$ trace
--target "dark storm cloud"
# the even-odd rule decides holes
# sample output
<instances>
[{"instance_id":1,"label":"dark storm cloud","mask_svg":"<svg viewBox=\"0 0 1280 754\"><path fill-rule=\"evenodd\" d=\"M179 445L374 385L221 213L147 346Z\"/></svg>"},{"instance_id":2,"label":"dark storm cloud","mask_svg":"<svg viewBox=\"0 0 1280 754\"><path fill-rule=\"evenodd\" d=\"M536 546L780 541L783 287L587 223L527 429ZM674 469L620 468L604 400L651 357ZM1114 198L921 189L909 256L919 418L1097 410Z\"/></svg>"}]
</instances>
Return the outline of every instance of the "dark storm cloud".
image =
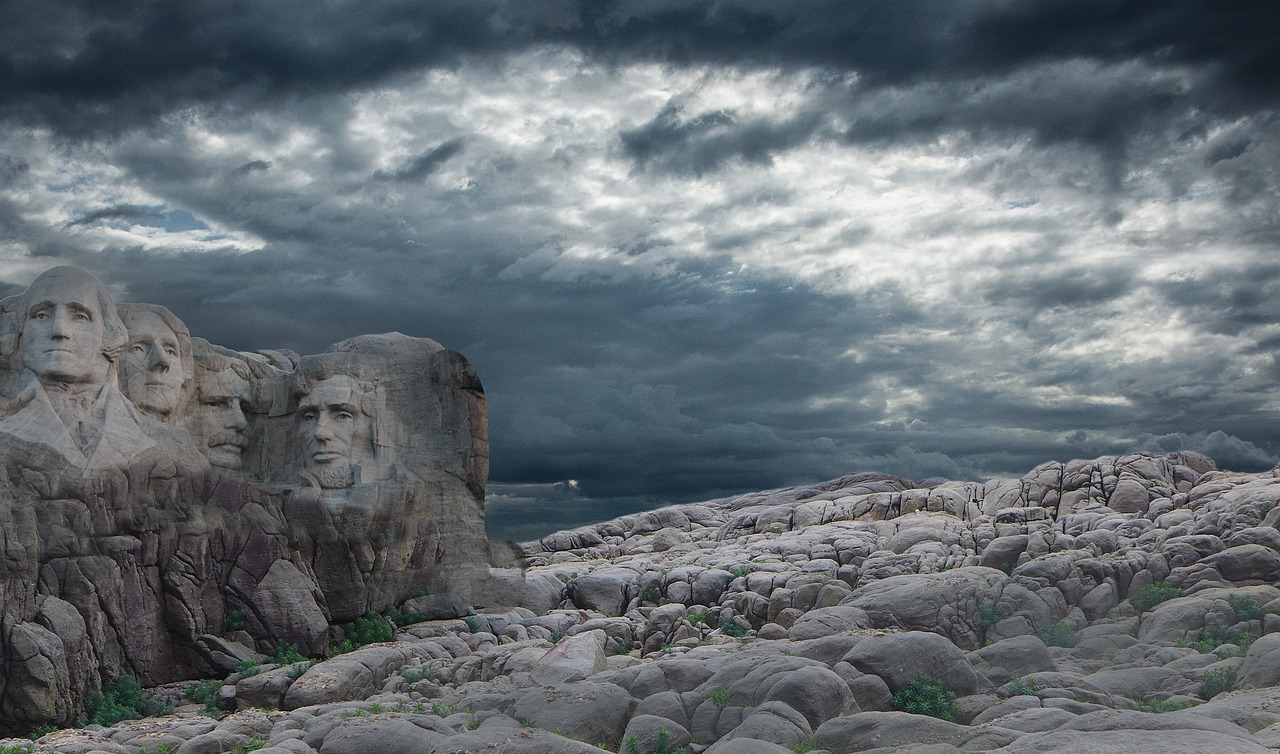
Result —
<instances>
[{"instance_id":1,"label":"dark storm cloud","mask_svg":"<svg viewBox=\"0 0 1280 754\"><path fill-rule=\"evenodd\" d=\"M820 121L815 115L788 122L775 122L761 118L744 118L731 111L720 110L687 116L678 102L670 102L651 120L635 128L622 131L620 136L624 152L641 168L651 167L672 173L700 175L715 170L729 160L737 159L750 164L767 166L772 164L772 153L790 148L808 139Z\"/></svg>"},{"instance_id":2,"label":"dark storm cloud","mask_svg":"<svg viewBox=\"0 0 1280 754\"><path fill-rule=\"evenodd\" d=\"M447 161L461 152L465 145L464 139L452 139L408 160L405 164L390 174L380 171L374 174L374 178L381 178L399 181L420 181L435 172Z\"/></svg>"}]
</instances>

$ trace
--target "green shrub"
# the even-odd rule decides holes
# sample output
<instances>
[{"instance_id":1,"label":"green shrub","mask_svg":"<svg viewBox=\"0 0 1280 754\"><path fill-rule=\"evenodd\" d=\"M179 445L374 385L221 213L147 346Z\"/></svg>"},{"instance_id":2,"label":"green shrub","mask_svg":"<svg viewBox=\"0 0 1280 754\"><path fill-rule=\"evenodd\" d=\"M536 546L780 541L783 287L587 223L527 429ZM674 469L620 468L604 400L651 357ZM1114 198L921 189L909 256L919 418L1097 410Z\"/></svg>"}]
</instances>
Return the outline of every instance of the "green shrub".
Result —
<instances>
[{"instance_id":1,"label":"green shrub","mask_svg":"<svg viewBox=\"0 0 1280 754\"><path fill-rule=\"evenodd\" d=\"M431 706L431 714L443 718L449 717L457 712L456 707L438 702L433 702Z\"/></svg>"},{"instance_id":2,"label":"green shrub","mask_svg":"<svg viewBox=\"0 0 1280 754\"><path fill-rule=\"evenodd\" d=\"M710 689L706 694L705 698L710 701L717 707L723 709L729 707L739 707L748 706L749 702L735 694L729 686L725 685L721 685Z\"/></svg>"},{"instance_id":3,"label":"green shrub","mask_svg":"<svg viewBox=\"0 0 1280 754\"><path fill-rule=\"evenodd\" d=\"M914 679L892 697L892 705L894 709L905 712L930 716L951 722L955 722L956 712L954 702L956 694L944 689L941 682L926 675L922 675Z\"/></svg>"},{"instance_id":4,"label":"green shrub","mask_svg":"<svg viewBox=\"0 0 1280 754\"><path fill-rule=\"evenodd\" d=\"M993 626L1002 620L1007 616L1007 607L998 603L992 602L984 602L978 605L977 615L975 621L975 626L984 630Z\"/></svg>"},{"instance_id":5,"label":"green shrub","mask_svg":"<svg viewBox=\"0 0 1280 754\"><path fill-rule=\"evenodd\" d=\"M1009 696L1030 695L1034 695L1038 687L1037 683L1032 679L1019 677L1015 677L1003 687L1004 692Z\"/></svg>"},{"instance_id":6,"label":"green shrub","mask_svg":"<svg viewBox=\"0 0 1280 754\"><path fill-rule=\"evenodd\" d=\"M389 619L373 611L368 611L362 616L344 626L344 641L333 650L332 655L343 654L369 644L391 641L394 637L394 627Z\"/></svg>"},{"instance_id":7,"label":"green shrub","mask_svg":"<svg viewBox=\"0 0 1280 754\"><path fill-rule=\"evenodd\" d=\"M306 673L312 667L317 663L314 659L309 661L295 663L286 671L286 675L292 680L296 680Z\"/></svg>"},{"instance_id":8,"label":"green shrub","mask_svg":"<svg viewBox=\"0 0 1280 754\"><path fill-rule=\"evenodd\" d=\"M1033 628L1034 634L1048 646L1052 646L1069 648L1076 646L1079 640L1078 634L1065 622L1057 618L1053 618L1048 622L1037 623Z\"/></svg>"},{"instance_id":9,"label":"green shrub","mask_svg":"<svg viewBox=\"0 0 1280 754\"><path fill-rule=\"evenodd\" d=\"M0 746L0 754L33 754L35 750L34 746L29 744L22 744L24 745L4 746Z\"/></svg>"},{"instance_id":10,"label":"green shrub","mask_svg":"<svg viewBox=\"0 0 1280 754\"><path fill-rule=\"evenodd\" d=\"M203 680L187 689L186 695L189 700L204 705L205 714L212 717L218 715L221 711L221 700L220 693L223 683L219 681Z\"/></svg>"},{"instance_id":11,"label":"green shrub","mask_svg":"<svg viewBox=\"0 0 1280 754\"><path fill-rule=\"evenodd\" d=\"M719 628L724 635L736 638L740 638L746 635L747 629L731 617L722 617L719 621Z\"/></svg>"},{"instance_id":12,"label":"green shrub","mask_svg":"<svg viewBox=\"0 0 1280 754\"><path fill-rule=\"evenodd\" d=\"M156 706L149 701L132 675L122 675L105 683L101 692L91 694L86 703L86 717L88 722L106 727L112 726L121 721L135 719L154 713Z\"/></svg>"},{"instance_id":13,"label":"green shrub","mask_svg":"<svg viewBox=\"0 0 1280 754\"><path fill-rule=\"evenodd\" d=\"M418 668L406 668L401 671L401 675L410 683L415 683L424 680L434 681L438 676L438 670L431 667L420 667Z\"/></svg>"},{"instance_id":14,"label":"green shrub","mask_svg":"<svg viewBox=\"0 0 1280 754\"><path fill-rule=\"evenodd\" d=\"M692 626L707 625L708 609L703 607L694 609L687 612L686 619Z\"/></svg>"},{"instance_id":15,"label":"green shrub","mask_svg":"<svg viewBox=\"0 0 1280 754\"><path fill-rule=\"evenodd\" d=\"M1202 677L1199 692L1201 697L1206 700L1211 699L1219 694L1233 690L1237 679L1237 669L1229 667L1206 671Z\"/></svg>"},{"instance_id":16,"label":"green shrub","mask_svg":"<svg viewBox=\"0 0 1280 754\"><path fill-rule=\"evenodd\" d=\"M1148 585L1139 590L1137 594L1130 596L1128 601L1138 612L1146 612L1156 605L1179 596L1179 590L1167 581L1159 581Z\"/></svg>"},{"instance_id":17,"label":"green shrub","mask_svg":"<svg viewBox=\"0 0 1280 754\"><path fill-rule=\"evenodd\" d=\"M1220 646L1229 644L1239 647L1238 656L1242 656L1255 639L1249 632L1218 624L1213 624L1192 633L1189 641L1179 642L1184 646L1192 647L1202 654L1210 654Z\"/></svg>"},{"instance_id":18,"label":"green shrub","mask_svg":"<svg viewBox=\"0 0 1280 754\"><path fill-rule=\"evenodd\" d=\"M482 631L487 630L488 626L485 620L475 615L469 615L463 619L471 633L478 633Z\"/></svg>"},{"instance_id":19,"label":"green shrub","mask_svg":"<svg viewBox=\"0 0 1280 754\"><path fill-rule=\"evenodd\" d=\"M243 630L246 626L247 611L242 608L231 611L227 613L224 624L227 631L236 631Z\"/></svg>"},{"instance_id":20,"label":"green shrub","mask_svg":"<svg viewBox=\"0 0 1280 754\"><path fill-rule=\"evenodd\" d=\"M811 736L807 736L793 745L792 749L795 754L807 754L814 751L831 749L831 744L822 739Z\"/></svg>"},{"instance_id":21,"label":"green shrub","mask_svg":"<svg viewBox=\"0 0 1280 754\"><path fill-rule=\"evenodd\" d=\"M34 741L48 734L59 730L58 726L48 725L39 725L31 730L26 737Z\"/></svg>"},{"instance_id":22,"label":"green shrub","mask_svg":"<svg viewBox=\"0 0 1280 754\"><path fill-rule=\"evenodd\" d=\"M385 612L387 616L396 626L401 627L418 623L428 620L427 616L411 611L403 611L395 605L391 605L387 607Z\"/></svg>"},{"instance_id":23,"label":"green shrub","mask_svg":"<svg viewBox=\"0 0 1280 754\"><path fill-rule=\"evenodd\" d=\"M265 748L267 742L263 739L257 737L253 737L235 746L232 754L248 754L248 752L256 751Z\"/></svg>"},{"instance_id":24,"label":"green shrub","mask_svg":"<svg viewBox=\"0 0 1280 754\"><path fill-rule=\"evenodd\" d=\"M276 645L272 661L276 665L290 665L304 661L306 658L300 653L296 644L285 642L281 642Z\"/></svg>"},{"instance_id":25,"label":"green shrub","mask_svg":"<svg viewBox=\"0 0 1280 754\"><path fill-rule=\"evenodd\" d=\"M660 727L655 735L652 748L642 749L635 734L628 736L625 742L623 750L626 754L683 754L686 750L682 747L672 750L670 733L665 727Z\"/></svg>"},{"instance_id":26,"label":"green shrub","mask_svg":"<svg viewBox=\"0 0 1280 754\"><path fill-rule=\"evenodd\" d=\"M261 664L252 660L242 660L236 667L234 671L241 679L251 677L261 672Z\"/></svg>"},{"instance_id":27,"label":"green shrub","mask_svg":"<svg viewBox=\"0 0 1280 754\"><path fill-rule=\"evenodd\" d=\"M1183 701L1161 700L1153 699L1144 701L1137 703L1141 711L1156 714L1187 709L1194 705L1188 701Z\"/></svg>"},{"instance_id":28,"label":"green shrub","mask_svg":"<svg viewBox=\"0 0 1280 754\"><path fill-rule=\"evenodd\" d=\"M1261 604L1257 598L1250 596L1231 594L1226 598L1235 615L1237 622L1255 620L1261 616Z\"/></svg>"}]
</instances>

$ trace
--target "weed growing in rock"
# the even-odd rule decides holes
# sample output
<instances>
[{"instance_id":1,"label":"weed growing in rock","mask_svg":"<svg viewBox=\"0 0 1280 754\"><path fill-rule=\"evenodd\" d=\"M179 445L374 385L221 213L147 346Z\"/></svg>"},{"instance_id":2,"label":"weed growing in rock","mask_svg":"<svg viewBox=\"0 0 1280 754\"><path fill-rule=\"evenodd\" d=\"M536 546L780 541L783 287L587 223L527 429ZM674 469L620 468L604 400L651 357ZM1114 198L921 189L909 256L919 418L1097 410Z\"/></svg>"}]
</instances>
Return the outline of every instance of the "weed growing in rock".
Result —
<instances>
[{"instance_id":1,"label":"weed growing in rock","mask_svg":"<svg viewBox=\"0 0 1280 754\"><path fill-rule=\"evenodd\" d=\"M1167 581L1158 581L1144 587L1128 598L1128 602L1139 612L1144 612L1161 603L1179 596L1179 590Z\"/></svg>"},{"instance_id":2,"label":"weed growing in rock","mask_svg":"<svg viewBox=\"0 0 1280 754\"><path fill-rule=\"evenodd\" d=\"M316 664L316 661L313 660L309 661L296 663L286 671L286 675L292 680L296 680L306 673L312 667Z\"/></svg>"},{"instance_id":3,"label":"weed growing in rock","mask_svg":"<svg viewBox=\"0 0 1280 754\"><path fill-rule=\"evenodd\" d=\"M219 681L203 680L187 689L186 695L189 700L204 705L205 714L212 717L217 715L221 712L220 703L220 693L223 683Z\"/></svg>"},{"instance_id":4,"label":"weed growing in rock","mask_svg":"<svg viewBox=\"0 0 1280 754\"><path fill-rule=\"evenodd\" d=\"M1009 696L1030 695L1034 695L1038 687L1037 683L1032 679L1019 677L1015 677L1003 687L1004 692Z\"/></svg>"},{"instance_id":5,"label":"weed growing in rock","mask_svg":"<svg viewBox=\"0 0 1280 754\"><path fill-rule=\"evenodd\" d=\"M343 654L369 644L391 641L394 636L394 627L388 619L373 611L369 611L344 627L345 639L330 653L334 655Z\"/></svg>"},{"instance_id":6,"label":"weed growing in rock","mask_svg":"<svg viewBox=\"0 0 1280 754\"><path fill-rule=\"evenodd\" d=\"M248 754L248 752L256 751L265 748L267 743L263 738L253 737L236 745L232 750L232 754Z\"/></svg>"},{"instance_id":7,"label":"weed growing in rock","mask_svg":"<svg viewBox=\"0 0 1280 754\"><path fill-rule=\"evenodd\" d=\"M1261 604L1257 598L1250 596L1231 594L1226 598L1235 615L1237 621L1246 621L1258 619L1261 614Z\"/></svg>"},{"instance_id":8,"label":"weed growing in rock","mask_svg":"<svg viewBox=\"0 0 1280 754\"><path fill-rule=\"evenodd\" d=\"M33 754L35 750L34 746L28 744L26 745L4 746L0 746L0 754Z\"/></svg>"},{"instance_id":9,"label":"weed growing in rock","mask_svg":"<svg viewBox=\"0 0 1280 754\"><path fill-rule=\"evenodd\" d=\"M954 701L956 697L955 693L944 689L941 682L926 675L922 675L914 679L892 697L892 705L894 709L905 712L930 716L951 722L955 722L956 712Z\"/></svg>"},{"instance_id":10,"label":"weed growing in rock","mask_svg":"<svg viewBox=\"0 0 1280 754\"><path fill-rule=\"evenodd\" d=\"M1206 671L1202 677L1199 693L1203 699L1208 700L1220 694L1233 690L1237 679L1237 669L1229 667Z\"/></svg>"},{"instance_id":11,"label":"weed growing in rock","mask_svg":"<svg viewBox=\"0 0 1280 754\"><path fill-rule=\"evenodd\" d=\"M1008 612L1006 606L993 602L984 602L978 605L977 614L975 620L975 626L980 629L985 630L995 625L1006 617Z\"/></svg>"},{"instance_id":12,"label":"weed growing in rock","mask_svg":"<svg viewBox=\"0 0 1280 754\"><path fill-rule=\"evenodd\" d=\"M719 623L719 628L724 635L736 638L740 638L746 635L747 629L731 618L722 618Z\"/></svg>"},{"instance_id":13,"label":"weed growing in rock","mask_svg":"<svg viewBox=\"0 0 1280 754\"><path fill-rule=\"evenodd\" d=\"M254 676L261 672L261 664L252 660L242 660L236 667L234 672L242 679Z\"/></svg>"},{"instance_id":14,"label":"weed growing in rock","mask_svg":"<svg viewBox=\"0 0 1280 754\"><path fill-rule=\"evenodd\" d=\"M444 718L454 714L457 712L457 708L453 706L443 704L439 702L433 702L431 706L431 714Z\"/></svg>"},{"instance_id":15,"label":"weed growing in rock","mask_svg":"<svg viewBox=\"0 0 1280 754\"><path fill-rule=\"evenodd\" d=\"M1246 631L1218 624L1213 624L1192 633L1189 640L1179 640L1178 645L1191 647L1203 654L1213 653L1218 647L1225 645L1233 645L1239 648L1234 656L1243 656L1254 640L1253 636Z\"/></svg>"},{"instance_id":16,"label":"weed growing in rock","mask_svg":"<svg viewBox=\"0 0 1280 754\"><path fill-rule=\"evenodd\" d=\"M607 643L605 650L607 655L628 655L632 648L632 643L621 639L614 639Z\"/></svg>"},{"instance_id":17,"label":"weed growing in rock","mask_svg":"<svg viewBox=\"0 0 1280 754\"><path fill-rule=\"evenodd\" d=\"M652 747L646 749L641 747L635 734L628 736L623 748L624 754L684 754L685 747L671 748L670 732L665 728L660 727L655 735Z\"/></svg>"},{"instance_id":18,"label":"weed growing in rock","mask_svg":"<svg viewBox=\"0 0 1280 754\"><path fill-rule=\"evenodd\" d=\"M395 605L389 605L385 611L386 615L397 627L403 627L428 620L427 616L411 611L403 611Z\"/></svg>"},{"instance_id":19,"label":"weed growing in rock","mask_svg":"<svg viewBox=\"0 0 1280 754\"><path fill-rule=\"evenodd\" d=\"M48 725L40 725L30 731L26 737L34 741L48 734L59 730L58 726Z\"/></svg>"},{"instance_id":20,"label":"weed growing in rock","mask_svg":"<svg viewBox=\"0 0 1280 754\"><path fill-rule=\"evenodd\" d=\"M109 727L123 720L137 719L151 714L172 712L172 708L165 709L168 705L157 705L146 697L136 679L130 675L122 675L105 683L101 692L92 694L86 702L86 718L88 723Z\"/></svg>"},{"instance_id":21,"label":"weed growing in rock","mask_svg":"<svg viewBox=\"0 0 1280 754\"><path fill-rule=\"evenodd\" d=\"M434 681L438 676L438 670L430 667L420 667L418 668L406 668L401 671L401 675L410 683L415 683L423 680Z\"/></svg>"},{"instance_id":22,"label":"weed growing in rock","mask_svg":"<svg viewBox=\"0 0 1280 754\"><path fill-rule=\"evenodd\" d=\"M686 618L691 626L707 625L707 620L709 612L707 608L698 608L687 611Z\"/></svg>"},{"instance_id":23,"label":"weed growing in rock","mask_svg":"<svg viewBox=\"0 0 1280 754\"><path fill-rule=\"evenodd\" d=\"M713 688L706 693L706 699L711 701L715 706L720 708L748 706L748 702L735 694L729 686L724 685Z\"/></svg>"},{"instance_id":24,"label":"weed growing in rock","mask_svg":"<svg viewBox=\"0 0 1280 754\"><path fill-rule=\"evenodd\" d=\"M822 739L810 736L795 743L792 748L794 754L807 754L814 751L831 749L831 744Z\"/></svg>"},{"instance_id":25,"label":"weed growing in rock","mask_svg":"<svg viewBox=\"0 0 1280 754\"><path fill-rule=\"evenodd\" d=\"M161 744L156 750L155 754L170 754L173 750L172 744ZM138 754L150 754L149 750L145 747L143 747L138 750Z\"/></svg>"},{"instance_id":26,"label":"weed growing in rock","mask_svg":"<svg viewBox=\"0 0 1280 754\"><path fill-rule=\"evenodd\" d=\"M1265 518L1276 505L1275 501L1264 501L1258 504L1258 509L1261 517Z\"/></svg>"},{"instance_id":27,"label":"weed growing in rock","mask_svg":"<svg viewBox=\"0 0 1280 754\"><path fill-rule=\"evenodd\" d=\"M486 629L487 625L483 619L475 615L469 615L464 618L464 622L466 623L468 630L472 633L478 633Z\"/></svg>"},{"instance_id":28,"label":"weed growing in rock","mask_svg":"<svg viewBox=\"0 0 1280 754\"><path fill-rule=\"evenodd\" d=\"M1156 714L1186 709L1191 707L1192 703L1188 701L1178 701L1151 699L1139 702L1138 706L1142 711Z\"/></svg>"},{"instance_id":29,"label":"weed growing in rock","mask_svg":"<svg viewBox=\"0 0 1280 754\"><path fill-rule=\"evenodd\" d=\"M243 630L246 625L247 611L242 608L229 611L226 616L224 623L226 630L231 631L236 631Z\"/></svg>"},{"instance_id":30,"label":"weed growing in rock","mask_svg":"<svg viewBox=\"0 0 1280 754\"><path fill-rule=\"evenodd\" d=\"M290 665L304 661L306 658L299 652L296 644L285 642L281 642L276 645L273 657L272 662L278 665Z\"/></svg>"},{"instance_id":31,"label":"weed growing in rock","mask_svg":"<svg viewBox=\"0 0 1280 754\"><path fill-rule=\"evenodd\" d=\"M1035 624L1033 628L1034 634L1048 646L1053 646L1069 648L1075 647L1079 640L1078 634L1066 623L1060 619L1054 618L1049 621Z\"/></svg>"}]
</instances>

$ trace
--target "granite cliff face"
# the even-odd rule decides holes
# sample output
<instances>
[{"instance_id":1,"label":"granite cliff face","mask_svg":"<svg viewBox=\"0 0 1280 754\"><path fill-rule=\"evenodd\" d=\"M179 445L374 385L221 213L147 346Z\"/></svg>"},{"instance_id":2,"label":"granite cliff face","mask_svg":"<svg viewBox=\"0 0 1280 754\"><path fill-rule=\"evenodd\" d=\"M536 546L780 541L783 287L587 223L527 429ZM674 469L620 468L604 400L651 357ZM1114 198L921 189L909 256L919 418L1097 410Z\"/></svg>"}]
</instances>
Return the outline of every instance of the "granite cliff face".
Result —
<instances>
[{"instance_id":1,"label":"granite cliff face","mask_svg":"<svg viewBox=\"0 0 1280 754\"><path fill-rule=\"evenodd\" d=\"M341 637L332 626L429 590L478 589L487 572L482 496L487 475L487 423L482 386L465 359L432 341L393 334L353 338L315 356L239 354L190 337L179 319L163 308L130 303L117 308L100 282L75 267L46 272L23 294L0 302L0 681L0 731L73 722L106 679L129 674L145 685L224 674L237 665L239 653L295 644L306 654L320 654Z\"/></svg>"}]
</instances>

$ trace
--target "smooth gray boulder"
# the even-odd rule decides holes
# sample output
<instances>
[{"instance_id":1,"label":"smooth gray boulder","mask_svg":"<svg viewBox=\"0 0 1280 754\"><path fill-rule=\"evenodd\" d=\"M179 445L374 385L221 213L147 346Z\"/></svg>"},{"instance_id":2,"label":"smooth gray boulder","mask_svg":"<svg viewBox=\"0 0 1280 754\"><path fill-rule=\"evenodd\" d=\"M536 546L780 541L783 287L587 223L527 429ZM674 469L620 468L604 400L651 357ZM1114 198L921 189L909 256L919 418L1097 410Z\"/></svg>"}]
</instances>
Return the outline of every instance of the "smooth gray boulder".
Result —
<instances>
[{"instance_id":1,"label":"smooth gray boulder","mask_svg":"<svg viewBox=\"0 0 1280 754\"><path fill-rule=\"evenodd\" d=\"M928 676L941 682L944 688L962 696L992 689L992 684L980 675L966 659L964 653L948 640L936 634L919 631L910 631L869 637L861 641L848 652L843 659L858 670L878 676L886 682L892 692L896 693L917 677Z\"/></svg>"},{"instance_id":2,"label":"smooth gray boulder","mask_svg":"<svg viewBox=\"0 0 1280 754\"><path fill-rule=\"evenodd\" d=\"M515 697L508 714L518 720L527 721L544 730L558 731L565 736L593 743L617 741L621 738L637 701L621 687L608 683L579 682L529 689L519 693Z\"/></svg>"}]
</instances>

